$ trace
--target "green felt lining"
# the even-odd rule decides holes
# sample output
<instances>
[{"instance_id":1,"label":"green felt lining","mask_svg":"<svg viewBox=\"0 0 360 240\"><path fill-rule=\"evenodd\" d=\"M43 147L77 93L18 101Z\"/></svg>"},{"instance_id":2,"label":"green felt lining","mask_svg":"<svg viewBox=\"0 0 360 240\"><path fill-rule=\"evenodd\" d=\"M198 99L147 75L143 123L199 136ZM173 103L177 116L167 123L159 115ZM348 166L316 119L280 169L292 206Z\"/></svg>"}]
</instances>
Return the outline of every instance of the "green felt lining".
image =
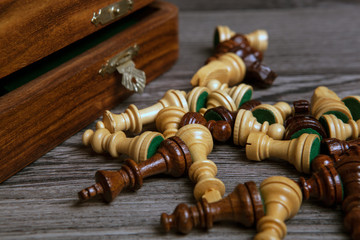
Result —
<instances>
[{"instance_id":1,"label":"green felt lining","mask_svg":"<svg viewBox=\"0 0 360 240\"><path fill-rule=\"evenodd\" d=\"M256 109L252 112L254 117L256 118L258 122L262 124L266 121L268 121L270 125L276 123L274 114L270 111L266 109Z\"/></svg>"},{"instance_id":2,"label":"green felt lining","mask_svg":"<svg viewBox=\"0 0 360 240\"><path fill-rule=\"evenodd\" d=\"M218 29L216 29L214 33L213 44L214 48L219 44L220 40Z\"/></svg>"},{"instance_id":3,"label":"green felt lining","mask_svg":"<svg viewBox=\"0 0 360 240\"><path fill-rule=\"evenodd\" d=\"M208 95L208 92L204 91L206 92L201 93L196 103L196 112L199 112L201 108L205 108L206 106L207 99Z\"/></svg>"},{"instance_id":4,"label":"green felt lining","mask_svg":"<svg viewBox=\"0 0 360 240\"><path fill-rule=\"evenodd\" d=\"M207 112L206 113L204 116L207 121L212 120L218 121L221 120L225 120L220 116L222 115L220 115L214 111L211 110Z\"/></svg>"},{"instance_id":5,"label":"green felt lining","mask_svg":"<svg viewBox=\"0 0 360 240\"><path fill-rule=\"evenodd\" d=\"M344 104L347 106L351 113L353 119L356 121L359 119L360 119L360 103L357 99L349 97L343 100Z\"/></svg>"},{"instance_id":6,"label":"green felt lining","mask_svg":"<svg viewBox=\"0 0 360 240\"><path fill-rule=\"evenodd\" d=\"M147 159L153 156L156 152L159 147L159 146L164 139L162 136L157 136L155 137L154 137L149 146L147 154Z\"/></svg>"},{"instance_id":7,"label":"green felt lining","mask_svg":"<svg viewBox=\"0 0 360 240\"><path fill-rule=\"evenodd\" d=\"M327 136L331 135L329 133L329 127L327 122L325 118L324 117L320 117L319 121L324 128L326 132Z\"/></svg>"},{"instance_id":8,"label":"green felt lining","mask_svg":"<svg viewBox=\"0 0 360 240\"><path fill-rule=\"evenodd\" d=\"M310 165L311 167L311 163L314 158L320 154L320 143L321 143L319 138L315 138L315 139L312 144L310 152Z\"/></svg>"},{"instance_id":9,"label":"green felt lining","mask_svg":"<svg viewBox=\"0 0 360 240\"><path fill-rule=\"evenodd\" d=\"M294 139L299 137L303 134L305 133L312 134L317 134L320 138L320 140L322 140L322 136L315 130L311 128L305 128L303 129L302 129L298 131L291 135L290 139Z\"/></svg>"},{"instance_id":10,"label":"green felt lining","mask_svg":"<svg viewBox=\"0 0 360 240\"><path fill-rule=\"evenodd\" d=\"M348 123L349 119L344 113L337 111L329 111L323 114L324 115L328 114L332 114L334 115L339 119L341 119L344 123Z\"/></svg>"},{"instance_id":11,"label":"green felt lining","mask_svg":"<svg viewBox=\"0 0 360 240\"><path fill-rule=\"evenodd\" d=\"M240 102L238 107L239 107L246 102L250 100L251 100L252 95L253 91L250 89L247 91L246 91L241 100L241 102Z\"/></svg>"}]
</instances>

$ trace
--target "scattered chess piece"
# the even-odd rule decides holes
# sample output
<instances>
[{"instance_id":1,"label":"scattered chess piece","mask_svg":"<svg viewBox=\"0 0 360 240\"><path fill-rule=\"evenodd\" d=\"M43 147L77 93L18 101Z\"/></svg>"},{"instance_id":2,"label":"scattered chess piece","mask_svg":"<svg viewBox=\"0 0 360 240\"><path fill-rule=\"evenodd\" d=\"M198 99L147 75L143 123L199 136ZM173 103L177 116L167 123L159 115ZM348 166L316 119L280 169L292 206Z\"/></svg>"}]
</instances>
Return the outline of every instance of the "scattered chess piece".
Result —
<instances>
[{"instance_id":1,"label":"scattered chess piece","mask_svg":"<svg viewBox=\"0 0 360 240\"><path fill-rule=\"evenodd\" d=\"M192 78L191 81L192 86L206 86L210 80L215 79L219 80L222 83L226 83L230 86L240 83L243 79L245 75L246 68L244 63L242 59L233 53L227 53L222 55L217 59L210 62L204 66L199 69Z\"/></svg>"},{"instance_id":2,"label":"scattered chess piece","mask_svg":"<svg viewBox=\"0 0 360 240\"><path fill-rule=\"evenodd\" d=\"M166 232L169 232L172 228L184 234L188 233L195 227L199 227L208 229L212 228L214 222L225 221L232 221L237 222L247 227L253 226L264 214L264 209L260 194L254 182L247 182L244 184L240 184L225 198L213 203L208 203L206 199L202 199L194 206L188 206L185 204L179 204L176 208L173 214L168 215L164 212L161 216L161 223Z\"/></svg>"},{"instance_id":3,"label":"scattered chess piece","mask_svg":"<svg viewBox=\"0 0 360 240\"><path fill-rule=\"evenodd\" d=\"M213 147L213 143L212 136L210 132L205 126L198 124L189 124L179 129L176 135L182 139L188 147L190 151L192 157L193 163L189 170L189 177L192 181L196 183L194 190L194 195L196 200L200 200L201 198L205 198L210 203L215 202L221 199L225 192L225 186L222 181L216 178L215 177L217 173L217 167L213 161L207 159L207 155L211 152Z\"/></svg>"},{"instance_id":4,"label":"scattered chess piece","mask_svg":"<svg viewBox=\"0 0 360 240\"><path fill-rule=\"evenodd\" d=\"M261 105L261 102L259 100L253 99L251 100L250 100L242 104L239 108L240 109L242 109L252 111L253 109L254 108L259 105Z\"/></svg>"},{"instance_id":5,"label":"scattered chess piece","mask_svg":"<svg viewBox=\"0 0 360 240\"><path fill-rule=\"evenodd\" d=\"M324 86L320 86L315 89L311 99L311 112L314 117L319 120L322 115L328 114L332 114L346 123L353 118L349 110L346 106L337 95L337 94Z\"/></svg>"},{"instance_id":6,"label":"scattered chess piece","mask_svg":"<svg viewBox=\"0 0 360 240\"><path fill-rule=\"evenodd\" d=\"M86 146L90 145L96 153L109 152L112 157L117 157L121 154L125 154L131 157L136 162L140 162L144 161L154 155L160 144L164 139L163 135L161 133L148 131L145 132L140 135L133 138L127 138L124 132L121 131L111 134L108 129L105 128L103 122L98 122L96 131L89 129L84 132L82 139L84 145Z\"/></svg>"},{"instance_id":7,"label":"scattered chess piece","mask_svg":"<svg viewBox=\"0 0 360 240\"><path fill-rule=\"evenodd\" d=\"M345 228L350 232L352 239L360 239L360 147L353 147L339 158L342 158L334 164L337 171L340 175L344 188L345 197L342 206L343 210L345 213L344 224Z\"/></svg>"},{"instance_id":8,"label":"scattered chess piece","mask_svg":"<svg viewBox=\"0 0 360 240\"><path fill-rule=\"evenodd\" d=\"M343 98L342 101L350 111L353 119L356 121L360 119L360 96L350 96Z\"/></svg>"},{"instance_id":9,"label":"scattered chess piece","mask_svg":"<svg viewBox=\"0 0 360 240\"><path fill-rule=\"evenodd\" d=\"M179 124L179 128L189 124L200 124L208 128L212 135L214 139L220 142L224 142L228 140L231 136L232 132L232 129L229 123L225 121L216 121L212 120L208 121L199 113L193 112L187 112L182 118Z\"/></svg>"},{"instance_id":10,"label":"scattered chess piece","mask_svg":"<svg viewBox=\"0 0 360 240\"><path fill-rule=\"evenodd\" d=\"M287 117L291 115L292 113L292 109L288 103L284 102L279 102L273 105L267 104L262 104L255 107L252 111L253 115L257 120L258 122L262 123L266 121L268 121L270 125L271 124L276 123L283 124Z\"/></svg>"},{"instance_id":11,"label":"scattered chess piece","mask_svg":"<svg viewBox=\"0 0 360 240\"><path fill-rule=\"evenodd\" d=\"M262 52L266 51L268 46L268 35L266 31L262 30L258 29L260 30L255 30L255 31L248 34L243 35L247 40L252 48ZM215 30L214 37L214 46L216 46L221 42L228 40L236 35L236 33L226 26L217 26Z\"/></svg>"},{"instance_id":12,"label":"scattered chess piece","mask_svg":"<svg viewBox=\"0 0 360 240\"><path fill-rule=\"evenodd\" d=\"M183 108L174 106L168 106L170 107L166 107L159 111L155 121L156 123L156 127L159 131L163 133L164 137L167 138L174 136L175 136L176 132L178 131L180 122L182 118L186 113L186 112Z\"/></svg>"},{"instance_id":13,"label":"scattered chess piece","mask_svg":"<svg viewBox=\"0 0 360 240\"><path fill-rule=\"evenodd\" d=\"M185 92L177 90L168 90L165 94L163 98L161 99L155 104L147 108L140 110L133 104L132 104L126 109L124 113L118 114L111 113L110 111L106 111L103 116L103 121L106 127L109 131L113 133L117 131L124 131L129 130L132 132L137 134L141 132L143 125L149 124L154 122L159 111L164 108L168 106L176 106L181 107L185 109L185 111L190 111L185 97Z\"/></svg>"},{"instance_id":14,"label":"scattered chess piece","mask_svg":"<svg viewBox=\"0 0 360 240\"><path fill-rule=\"evenodd\" d=\"M237 109L242 105L247 102L251 100L252 96L253 90L252 86L245 84L239 84L239 85L225 90L235 102L236 109Z\"/></svg>"},{"instance_id":15,"label":"scattered chess piece","mask_svg":"<svg viewBox=\"0 0 360 240\"><path fill-rule=\"evenodd\" d=\"M357 139L359 137L360 133L360 120L355 121L351 119L346 123L345 123L334 115L332 114L326 114L328 115L324 115L320 118L320 122L324 127L327 133L327 136L331 138L336 138L340 140L346 140L349 138L353 139Z\"/></svg>"},{"instance_id":16,"label":"scattered chess piece","mask_svg":"<svg viewBox=\"0 0 360 240\"><path fill-rule=\"evenodd\" d=\"M347 141L341 140L334 138L326 138L322 140L321 145L321 152L328 155L342 155L352 147L360 146L360 138L352 140Z\"/></svg>"},{"instance_id":17,"label":"scattered chess piece","mask_svg":"<svg viewBox=\"0 0 360 240\"><path fill-rule=\"evenodd\" d=\"M187 103L188 101L189 111L192 112L199 112L201 108L205 108L208 96L211 91L209 88L205 87L196 87L191 90L191 91L187 93L186 97ZM214 85L214 81L209 81L208 85L209 85L216 88L217 87L222 87L217 85L215 87ZM216 79L215 85L218 81Z\"/></svg>"},{"instance_id":18,"label":"scattered chess piece","mask_svg":"<svg viewBox=\"0 0 360 240\"><path fill-rule=\"evenodd\" d=\"M299 210L302 202L302 192L298 185L292 180L285 177L275 176L265 179L260 186L260 191L266 211L266 215L259 220L257 224L257 229L258 233L255 237L254 240L273 239L282 239L286 236L287 228L284 221L289 219L295 216Z\"/></svg>"},{"instance_id":19,"label":"scattered chess piece","mask_svg":"<svg viewBox=\"0 0 360 240\"><path fill-rule=\"evenodd\" d=\"M275 140L271 138L265 134L261 132L251 132L248 137L246 145L246 155L248 159L260 161L264 159L271 158L277 158L285 160L289 162L294 165L299 172L310 173L310 166L311 162L320 152L320 140L318 135L312 134L303 134L298 138L291 140Z\"/></svg>"},{"instance_id":20,"label":"scattered chess piece","mask_svg":"<svg viewBox=\"0 0 360 240\"><path fill-rule=\"evenodd\" d=\"M189 150L185 143L179 137L172 137L163 141L155 154L147 160L138 164L128 158L120 170L116 171L105 171L103 170L97 171L95 176L96 180L96 184L83 190L78 193L80 200L84 201L99 195L107 202L111 202L123 189L136 190L140 188L143 183L143 179L156 174L165 173L169 174L177 178L187 172L192 162Z\"/></svg>"},{"instance_id":21,"label":"scattered chess piece","mask_svg":"<svg viewBox=\"0 0 360 240\"><path fill-rule=\"evenodd\" d=\"M198 111L202 114L204 114L207 110L208 109L220 106L223 106L231 111L235 111L237 110L237 106L236 106L234 101L228 93L224 90L215 90L209 94L206 105L207 108L203 108Z\"/></svg>"},{"instance_id":22,"label":"scattered chess piece","mask_svg":"<svg viewBox=\"0 0 360 240\"><path fill-rule=\"evenodd\" d=\"M235 145L244 146L249 135L252 131L262 132L269 135L272 138L276 140L282 140L285 130L283 125L279 124L273 124L271 125L266 121L262 124L258 122L255 117L254 118L251 111L240 109L237 114L235 121L233 133L233 141Z\"/></svg>"},{"instance_id":23,"label":"scattered chess piece","mask_svg":"<svg viewBox=\"0 0 360 240\"><path fill-rule=\"evenodd\" d=\"M285 131L284 140L288 140L299 137L304 133L314 134L318 134L321 139L327 137L325 130L321 124L317 119L310 115L310 103L306 100L299 100L293 102L294 110L293 116L288 117L285 122Z\"/></svg>"}]
</instances>

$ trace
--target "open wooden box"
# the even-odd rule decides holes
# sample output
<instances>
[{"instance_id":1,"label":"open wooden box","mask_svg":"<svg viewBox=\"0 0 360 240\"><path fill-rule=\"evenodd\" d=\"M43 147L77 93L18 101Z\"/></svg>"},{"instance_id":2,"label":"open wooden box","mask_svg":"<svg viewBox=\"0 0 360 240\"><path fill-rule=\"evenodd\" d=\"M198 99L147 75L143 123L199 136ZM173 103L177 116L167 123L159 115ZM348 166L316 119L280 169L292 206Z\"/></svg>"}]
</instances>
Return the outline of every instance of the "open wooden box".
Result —
<instances>
[{"instance_id":1,"label":"open wooden box","mask_svg":"<svg viewBox=\"0 0 360 240\"><path fill-rule=\"evenodd\" d=\"M125 12L126 17L115 19L108 24L95 26L91 21L93 13L98 14L98 9L112 3L111 1L86 1L82 0L66 1L69 6L62 2L44 1L37 5L32 1L27 1L30 8L33 4L35 11L31 10L23 16L13 7L22 3L5 4L14 1L6 0L3 6L5 12L0 19L1 64L0 69L2 92L0 99L0 182L5 180L32 162L99 117L105 109L111 108L133 93L121 85L121 75L115 71L113 73L99 74L99 70L112 58L125 50L135 46L139 48L137 55L132 59L137 69L145 71L147 84L172 66L178 57L178 10L174 5L160 1L139 0L127 1L132 3L131 10ZM56 4L52 8L54 16L40 13L40 9L46 10L46 5ZM36 14L40 15L37 19L39 23L18 21L34 21ZM5 15L9 21L2 21ZM12 23L15 31L10 31ZM31 24L37 24L38 30ZM79 9L83 6L85 10Z\"/></svg>"}]
</instances>

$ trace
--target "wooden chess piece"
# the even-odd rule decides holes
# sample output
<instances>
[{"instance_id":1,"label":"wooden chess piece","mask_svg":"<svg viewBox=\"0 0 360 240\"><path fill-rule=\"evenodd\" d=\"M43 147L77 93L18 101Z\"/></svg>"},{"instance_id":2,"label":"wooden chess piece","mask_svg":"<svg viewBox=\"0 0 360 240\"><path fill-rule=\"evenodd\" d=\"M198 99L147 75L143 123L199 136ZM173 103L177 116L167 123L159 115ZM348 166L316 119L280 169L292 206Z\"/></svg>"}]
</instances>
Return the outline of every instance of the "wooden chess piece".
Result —
<instances>
[{"instance_id":1,"label":"wooden chess piece","mask_svg":"<svg viewBox=\"0 0 360 240\"><path fill-rule=\"evenodd\" d=\"M246 68L244 63L242 59L233 53L227 53L222 55L217 59L208 63L204 66L199 69L192 78L190 83L194 86L206 86L209 81L213 79L216 79L223 83L227 83L230 86L240 83L243 79L245 75Z\"/></svg>"},{"instance_id":2,"label":"wooden chess piece","mask_svg":"<svg viewBox=\"0 0 360 240\"><path fill-rule=\"evenodd\" d=\"M326 138L322 140L321 145L321 152L325 154L332 155L342 155L352 147L360 146L360 138L352 140L347 141L341 140L334 138Z\"/></svg>"},{"instance_id":3,"label":"wooden chess piece","mask_svg":"<svg viewBox=\"0 0 360 240\"><path fill-rule=\"evenodd\" d=\"M248 159L260 161L264 159L271 158L277 158L285 160L289 162L294 165L299 172L310 173L310 166L311 162L320 152L320 140L318 135L312 134L303 134L298 138L291 140L275 140L271 138L265 134L261 132L251 132L248 137L246 145L246 155Z\"/></svg>"},{"instance_id":4,"label":"wooden chess piece","mask_svg":"<svg viewBox=\"0 0 360 240\"><path fill-rule=\"evenodd\" d=\"M360 119L360 96L350 96L343 98L342 101L350 111L353 119L356 121Z\"/></svg>"},{"instance_id":5,"label":"wooden chess piece","mask_svg":"<svg viewBox=\"0 0 360 240\"><path fill-rule=\"evenodd\" d=\"M189 92L187 93L186 97L187 103L188 101L189 111L192 112L199 112L201 108L205 108L209 93L211 93L211 91L210 89L206 87L201 87L199 86L194 88ZM209 81L209 85L212 86L214 85L214 81ZM216 79L215 85L218 81Z\"/></svg>"},{"instance_id":6,"label":"wooden chess piece","mask_svg":"<svg viewBox=\"0 0 360 240\"><path fill-rule=\"evenodd\" d=\"M328 114L332 114L346 123L353 118L349 110L346 106L337 95L336 93L324 86L320 86L315 89L311 99L311 112L314 117L319 120L322 115Z\"/></svg>"},{"instance_id":7,"label":"wooden chess piece","mask_svg":"<svg viewBox=\"0 0 360 240\"><path fill-rule=\"evenodd\" d=\"M225 192L225 186L222 181L216 178L215 177L217 173L217 167L213 161L207 159L207 155L211 152L213 147L213 143L212 136L210 132L205 126L198 124L189 124L179 129L176 135L182 139L188 147L190 151L192 157L193 163L189 170L189 177L192 181L196 183L194 190L194 195L196 200L200 200L201 198L205 198L210 203L217 201L221 199Z\"/></svg>"},{"instance_id":8,"label":"wooden chess piece","mask_svg":"<svg viewBox=\"0 0 360 240\"><path fill-rule=\"evenodd\" d=\"M223 142L227 141L231 136L232 132L232 129L229 123L225 121L216 121L212 120L208 121L199 113L193 112L187 112L182 118L179 124L179 128L189 124L200 124L208 128L212 135L214 139L218 141Z\"/></svg>"},{"instance_id":9,"label":"wooden chess piece","mask_svg":"<svg viewBox=\"0 0 360 240\"><path fill-rule=\"evenodd\" d=\"M147 160L138 164L128 158L120 170L116 171L105 171L103 170L97 171L95 176L96 180L96 184L83 190L78 193L80 200L85 201L98 195L102 197L104 201L111 202L123 189L136 190L140 188L143 183L143 179L157 174L164 173L170 174L171 176L178 177L187 172L192 162L189 150L185 143L178 137L172 137L163 141L155 154Z\"/></svg>"},{"instance_id":10,"label":"wooden chess piece","mask_svg":"<svg viewBox=\"0 0 360 240\"><path fill-rule=\"evenodd\" d=\"M266 121L262 124L258 122L255 117L254 118L251 111L240 109L237 114L235 121L233 133L233 141L235 145L245 146L249 133L253 131L262 132L268 135L272 138L276 140L282 140L285 130L283 125L279 124L273 124L271 125Z\"/></svg>"},{"instance_id":11,"label":"wooden chess piece","mask_svg":"<svg viewBox=\"0 0 360 240\"><path fill-rule=\"evenodd\" d=\"M287 117L291 115L292 113L292 109L288 103L284 102L279 102L273 105L267 104L262 104L255 107L252 111L253 115L257 120L258 122L262 123L266 121L268 121L270 125L271 124L276 123L283 124Z\"/></svg>"},{"instance_id":12,"label":"wooden chess piece","mask_svg":"<svg viewBox=\"0 0 360 240\"><path fill-rule=\"evenodd\" d=\"M321 139L327 137L325 130L321 124L317 119L310 115L310 103L306 100L299 100L293 102L294 110L293 116L288 117L285 122L285 131L284 140L288 140L299 137L304 133L314 134L318 134Z\"/></svg>"},{"instance_id":13,"label":"wooden chess piece","mask_svg":"<svg viewBox=\"0 0 360 240\"><path fill-rule=\"evenodd\" d=\"M190 111L185 97L185 92L177 90L168 90L165 94L163 98L161 99L155 104L147 108L139 110L133 103L126 109L124 113L118 114L111 113L110 111L106 111L103 116L103 121L106 127L109 131L113 133L117 131L124 131L128 130L132 132L137 134L141 132L143 125L149 124L154 122L159 111L164 108L168 106L176 106L181 107L185 109L185 111Z\"/></svg>"},{"instance_id":14,"label":"wooden chess piece","mask_svg":"<svg viewBox=\"0 0 360 240\"><path fill-rule=\"evenodd\" d=\"M302 192L298 185L293 181L285 177L275 176L265 179L260 186L260 191L266 211L266 215L259 220L257 224L257 229L258 233L255 237L254 240L273 239L282 239L286 236L287 228L284 221L289 219L295 216L299 210L302 202Z\"/></svg>"},{"instance_id":15,"label":"wooden chess piece","mask_svg":"<svg viewBox=\"0 0 360 240\"><path fill-rule=\"evenodd\" d=\"M264 214L264 209L260 194L254 182L247 182L244 184L240 184L225 198L213 203L208 203L206 199L202 199L194 206L188 206L185 204L179 204L176 208L173 214L168 215L164 212L161 216L161 223L166 232L169 232L172 228L184 234L188 233L195 227L199 227L208 229L212 228L214 222L225 221L230 221L237 222L247 227L253 226Z\"/></svg>"},{"instance_id":16,"label":"wooden chess piece","mask_svg":"<svg viewBox=\"0 0 360 240\"><path fill-rule=\"evenodd\" d=\"M360 239L360 147L353 147L339 158L342 158L334 164L337 171L340 175L344 188L345 197L342 206L343 210L345 213L344 223L345 229L347 229L351 234L352 239Z\"/></svg>"},{"instance_id":17,"label":"wooden chess piece","mask_svg":"<svg viewBox=\"0 0 360 240\"><path fill-rule=\"evenodd\" d=\"M251 100L252 96L253 90L252 86L245 84L239 84L239 85L225 90L235 102L236 109L237 109L243 104Z\"/></svg>"},{"instance_id":18,"label":"wooden chess piece","mask_svg":"<svg viewBox=\"0 0 360 240\"><path fill-rule=\"evenodd\" d=\"M103 122L98 122L96 131L89 129L84 132L82 139L84 145L86 146L91 145L94 151L98 153L109 152L112 157L117 157L121 154L125 154L131 157L136 162L140 162L144 161L154 155L160 144L164 139L163 135L157 132L146 131L140 135L133 138L127 138L124 132L121 131L111 134L108 129L105 128Z\"/></svg>"},{"instance_id":19,"label":"wooden chess piece","mask_svg":"<svg viewBox=\"0 0 360 240\"><path fill-rule=\"evenodd\" d=\"M168 106L170 107L166 107L159 111L155 121L156 123L156 127L159 131L163 133L164 137L167 138L174 136L175 136L176 132L178 131L180 122L182 118L186 113L186 112L183 108L174 106Z\"/></svg>"},{"instance_id":20,"label":"wooden chess piece","mask_svg":"<svg viewBox=\"0 0 360 240\"><path fill-rule=\"evenodd\" d=\"M320 122L324 127L327 133L327 136L331 138L336 138L340 140L346 140L349 138L353 139L357 139L359 137L360 133L360 120L355 121L351 119L346 123L345 123L334 115L332 114L326 114L328 115L324 115L320 118Z\"/></svg>"},{"instance_id":21,"label":"wooden chess piece","mask_svg":"<svg viewBox=\"0 0 360 240\"><path fill-rule=\"evenodd\" d=\"M228 93L224 90L215 90L209 94L206 105L207 108L203 108L198 111L202 114L204 114L207 110L208 109L220 106L223 106L231 111L235 111L237 110L237 106L236 106L234 101Z\"/></svg>"}]
</instances>

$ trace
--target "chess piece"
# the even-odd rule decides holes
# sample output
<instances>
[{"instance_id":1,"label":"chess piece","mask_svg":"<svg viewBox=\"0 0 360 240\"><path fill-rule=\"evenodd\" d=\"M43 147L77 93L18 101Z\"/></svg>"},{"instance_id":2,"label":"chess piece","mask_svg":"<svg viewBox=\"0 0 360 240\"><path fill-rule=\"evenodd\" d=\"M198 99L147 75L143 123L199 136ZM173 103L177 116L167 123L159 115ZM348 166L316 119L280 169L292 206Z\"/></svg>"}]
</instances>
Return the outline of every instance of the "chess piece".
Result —
<instances>
[{"instance_id":1,"label":"chess piece","mask_svg":"<svg viewBox=\"0 0 360 240\"><path fill-rule=\"evenodd\" d=\"M239 108L240 109L242 109L252 111L252 109L259 105L261 105L261 102L259 100L253 99L251 100L250 100L242 104Z\"/></svg>"},{"instance_id":2,"label":"chess piece","mask_svg":"<svg viewBox=\"0 0 360 240\"><path fill-rule=\"evenodd\" d=\"M289 162L294 165L299 172L310 173L310 166L311 162L320 152L320 140L318 135L312 134L303 134L298 138L291 140L275 140L271 138L265 134L261 132L251 132L248 137L246 145L246 155L248 159L260 161L264 159L271 158L277 158L285 160Z\"/></svg>"},{"instance_id":3,"label":"chess piece","mask_svg":"<svg viewBox=\"0 0 360 240\"><path fill-rule=\"evenodd\" d=\"M320 86L315 89L313 95L311 99L311 112L314 117L319 120L322 115L328 114L332 114L346 123L353 118L349 110L336 94L336 93L324 86Z\"/></svg>"},{"instance_id":4,"label":"chess piece","mask_svg":"<svg viewBox=\"0 0 360 240\"><path fill-rule=\"evenodd\" d=\"M191 91L187 93L186 98L189 107L189 111L192 112L199 112L201 108L205 108L208 96L211 91L209 88L205 87L196 87L191 90ZM215 82L212 80L207 84L213 87L214 84L217 84L218 81ZM216 85L215 87L221 87L217 85Z\"/></svg>"},{"instance_id":5,"label":"chess piece","mask_svg":"<svg viewBox=\"0 0 360 240\"><path fill-rule=\"evenodd\" d=\"M257 229L258 233L255 237L254 240L273 239L283 239L287 232L287 228L284 221L289 219L295 216L299 210L302 202L302 194L301 190L297 184L293 181L285 177L278 176L274 176L266 179L261 183L260 187L260 191L266 211L266 215L259 220L257 224Z\"/></svg>"},{"instance_id":6,"label":"chess piece","mask_svg":"<svg viewBox=\"0 0 360 240\"><path fill-rule=\"evenodd\" d=\"M113 133L117 131L124 131L128 130L132 132L137 134L141 132L143 125L149 124L154 122L159 111L164 108L168 106L176 106L181 107L185 109L185 111L190 111L185 97L185 92L177 90L168 90L165 94L163 98L161 99L155 104L147 108L139 110L133 103L126 109L124 113L118 114L111 113L110 111L106 111L103 116L103 121L106 127L109 131Z\"/></svg>"},{"instance_id":7,"label":"chess piece","mask_svg":"<svg viewBox=\"0 0 360 240\"><path fill-rule=\"evenodd\" d=\"M140 162L144 161L154 155L160 144L164 139L163 135L159 133L155 132L147 131L138 136L131 138L127 138L124 132L121 131L111 134L108 129L105 128L103 122L98 122L96 131L89 129L84 132L82 139L84 145L86 146L90 145L96 153L109 152L112 157L117 157L121 154L125 154L131 157L136 162Z\"/></svg>"},{"instance_id":8,"label":"chess piece","mask_svg":"<svg viewBox=\"0 0 360 240\"><path fill-rule=\"evenodd\" d=\"M235 102L236 109L237 109L243 104L251 100L253 90L252 86L245 84L239 84L239 85L225 90Z\"/></svg>"},{"instance_id":9,"label":"chess piece","mask_svg":"<svg viewBox=\"0 0 360 240\"><path fill-rule=\"evenodd\" d=\"M225 187L222 181L216 178L215 177L217 173L217 167L213 161L207 159L207 155L212 151L213 146L213 142L211 134L209 130L205 126L198 124L189 124L179 129L176 135L182 139L188 147L192 157L193 163L189 170L189 177L192 181L196 183L194 190L194 195L196 200L200 200L201 198L205 198L210 203L217 201L221 199L225 192Z\"/></svg>"},{"instance_id":10,"label":"chess piece","mask_svg":"<svg viewBox=\"0 0 360 240\"><path fill-rule=\"evenodd\" d=\"M171 176L178 177L187 172L191 163L191 156L188 148L180 138L176 137L172 137L163 141L155 154L147 160L138 164L128 158L120 170L116 171L97 171L95 176L96 180L96 184L83 190L78 193L80 200L85 201L98 195L102 197L104 201L109 202L113 201L116 196L124 189L135 190L139 189L142 185L143 179L157 174L164 173L170 174Z\"/></svg>"},{"instance_id":11,"label":"chess piece","mask_svg":"<svg viewBox=\"0 0 360 240\"><path fill-rule=\"evenodd\" d=\"M342 101L350 111L353 119L356 121L360 119L360 96L350 96L343 98Z\"/></svg>"},{"instance_id":12,"label":"chess piece","mask_svg":"<svg viewBox=\"0 0 360 240\"><path fill-rule=\"evenodd\" d=\"M213 203L208 203L206 199L202 199L194 206L188 206L185 204L179 204L176 208L173 214L168 215L164 213L161 216L161 223L166 232L169 232L172 228L184 234L188 233L195 227L199 227L208 229L212 228L214 222L225 221L232 221L237 222L247 227L253 226L264 214L264 209L260 194L254 182L247 182L244 184L240 184L225 198Z\"/></svg>"},{"instance_id":13,"label":"chess piece","mask_svg":"<svg viewBox=\"0 0 360 240\"><path fill-rule=\"evenodd\" d=\"M214 139L221 142L225 142L226 141L231 137L232 131L231 127L229 123L225 121L216 121L212 120L208 121L199 113L193 112L187 112L182 118L179 124L179 128L189 124L200 124L208 128L212 135Z\"/></svg>"},{"instance_id":14,"label":"chess piece","mask_svg":"<svg viewBox=\"0 0 360 240\"><path fill-rule=\"evenodd\" d=\"M276 123L283 124L287 117L291 115L292 111L292 110L289 104L285 102L279 102L273 105L267 104L262 104L255 107L252 111L253 115L257 120L258 122L262 123L266 121L268 121L270 125L271 124Z\"/></svg>"},{"instance_id":15,"label":"chess piece","mask_svg":"<svg viewBox=\"0 0 360 240\"><path fill-rule=\"evenodd\" d=\"M211 92L208 97L206 107L208 108L203 108L198 111L202 114L204 114L207 110L208 109L220 106L223 106L231 111L235 111L237 110L237 106L236 106L234 101L228 93L224 90L216 90L212 92Z\"/></svg>"},{"instance_id":16,"label":"chess piece","mask_svg":"<svg viewBox=\"0 0 360 240\"><path fill-rule=\"evenodd\" d=\"M262 132L269 135L272 138L276 140L282 140L285 130L283 125L279 124L273 124L271 125L266 121L262 124L258 122L254 116L253 118L252 112L246 110L240 109L236 117L234 126L233 135L233 140L235 145L244 146L249 135L252 131Z\"/></svg>"},{"instance_id":17,"label":"chess piece","mask_svg":"<svg viewBox=\"0 0 360 240\"><path fill-rule=\"evenodd\" d=\"M179 124L182 118L186 113L186 112L183 108L174 106L168 106L170 107L166 107L159 111L155 121L156 123L156 127L159 131L163 133L164 137L167 138L171 137L175 135L179 128Z\"/></svg>"},{"instance_id":18,"label":"chess piece","mask_svg":"<svg viewBox=\"0 0 360 240\"><path fill-rule=\"evenodd\" d=\"M320 118L320 122L324 127L327 133L327 136L331 138L336 138L340 140L346 140L349 138L353 139L357 139L359 137L360 133L360 120L355 121L351 119L346 123L345 123L334 115L332 114L326 114L328 115L324 115Z\"/></svg>"},{"instance_id":19,"label":"chess piece","mask_svg":"<svg viewBox=\"0 0 360 240\"><path fill-rule=\"evenodd\" d=\"M256 49L258 51L265 52L268 46L268 35L266 31L262 30L258 29L260 30L255 30L255 31L248 34L243 35L247 40L252 48ZM236 33L226 26L217 26L215 30L214 37L214 46L216 46L221 42L228 40L236 35Z\"/></svg>"},{"instance_id":20,"label":"chess piece","mask_svg":"<svg viewBox=\"0 0 360 240\"><path fill-rule=\"evenodd\" d=\"M321 139L326 137L326 133L325 130L321 124L317 119L310 115L310 103L306 100L300 100L293 102L294 109L293 112L294 112L293 116L288 117L285 123L285 131L284 140L288 140L299 137L304 133L314 134L318 134Z\"/></svg>"},{"instance_id":21,"label":"chess piece","mask_svg":"<svg viewBox=\"0 0 360 240\"><path fill-rule=\"evenodd\" d=\"M337 171L340 175L344 188L345 197L342 206L343 210L345 213L344 224L345 228L351 233L352 239L360 239L360 147L353 147L339 158L341 159L335 163L335 167Z\"/></svg>"},{"instance_id":22,"label":"chess piece","mask_svg":"<svg viewBox=\"0 0 360 240\"><path fill-rule=\"evenodd\" d=\"M352 147L360 146L360 138L352 140L347 141L341 140L334 138L326 138L322 140L321 145L321 152L325 154L332 155L342 155Z\"/></svg>"},{"instance_id":23,"label":"chess piece","mask_svg":"<svg viewBox=\"0 0 360 240\"><path fill-rule=\"evenodd\" d=\"M210 80L215 79L219 80L222 83L226 83L230 86L240 83L243 79L245 75L246 68L244 63L242 59L233 53L225 53L215 60L210 62L204 66L199 69L192 78L191 81L192 86L206 86Z\"/></svg>"}]
</instances>

